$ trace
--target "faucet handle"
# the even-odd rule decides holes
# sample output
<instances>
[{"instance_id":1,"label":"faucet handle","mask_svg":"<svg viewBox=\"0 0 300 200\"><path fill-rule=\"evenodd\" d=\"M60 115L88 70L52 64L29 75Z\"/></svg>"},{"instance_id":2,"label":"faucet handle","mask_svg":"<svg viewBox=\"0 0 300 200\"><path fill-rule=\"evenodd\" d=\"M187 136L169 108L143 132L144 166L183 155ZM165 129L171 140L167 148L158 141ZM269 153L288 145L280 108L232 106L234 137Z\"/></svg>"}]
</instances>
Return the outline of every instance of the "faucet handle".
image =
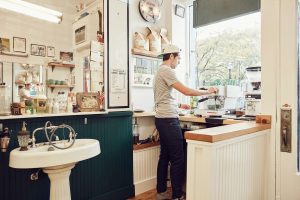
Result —
<instances>
[{"instance_id":1,"label":"faucet handle","mask_svg":"<svg viewBox=\"0 0 300 200\"><path fill-rule=\"evenodd\" d=\"M30 139L29 143L31 143L31 147L35 148L36 146L35 142L36 140L34 136Z\"/></svg>"},{"instance_id":2,"label":"faucet handle","mask_svg":"<svg viewBox=\"0 0 300 200\"><path fill-rule=\"evenodd\" d=\"M58 141L60 140L58 136L59 135L55 135L55 140Z\"/></svg>"}]
</instances>

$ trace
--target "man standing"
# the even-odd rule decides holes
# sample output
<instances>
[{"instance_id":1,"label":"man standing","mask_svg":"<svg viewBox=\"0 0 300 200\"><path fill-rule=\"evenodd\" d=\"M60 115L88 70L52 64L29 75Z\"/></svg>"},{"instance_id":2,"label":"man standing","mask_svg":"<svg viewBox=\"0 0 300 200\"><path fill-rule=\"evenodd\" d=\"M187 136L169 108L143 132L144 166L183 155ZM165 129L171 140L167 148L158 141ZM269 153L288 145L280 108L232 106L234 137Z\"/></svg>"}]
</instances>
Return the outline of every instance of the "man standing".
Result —
<instances>
[{"instance_id":1,"label":"man standing","mask_svg":"<svg viewBox=\"0 0 300 200\"><path fill-rule=\"evenodd\" d=\"M184 139L182 134L178 117L178 104L175 99L173 94L173 88L187 96L197 96L206 95L217 92L217 89L212 87L205 91L188 88L179 81L176 76L175 71L176 66L180 63L180 49L174 45L170 44L165 46L162 51L163 61L154 78L154 93L155 109L156 113L155 118L155 124L160 136L160 145L161 147L159 160L157 170L157 200L170 199L170 197L166 191L167 189L167 182L168 164L171 163L171 175L172 195L172 199L183 200L185 199L183 195L182 189L185 173L185 162L183 144Z\"/></svg>"}]
</instances>

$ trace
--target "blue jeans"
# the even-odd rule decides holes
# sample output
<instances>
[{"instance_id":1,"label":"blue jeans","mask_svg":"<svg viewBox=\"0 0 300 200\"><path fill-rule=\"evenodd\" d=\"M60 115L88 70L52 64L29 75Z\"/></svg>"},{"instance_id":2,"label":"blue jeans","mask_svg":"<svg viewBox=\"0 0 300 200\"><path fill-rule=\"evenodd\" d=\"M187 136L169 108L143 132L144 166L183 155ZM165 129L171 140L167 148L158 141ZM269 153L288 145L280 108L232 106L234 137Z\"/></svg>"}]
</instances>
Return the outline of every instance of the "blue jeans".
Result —
<instances>
[{"instance_id":1,"label":"blue jeans","mask_svg":"<svg viewBox=\"0 0 300 200\"><path fill-rule=\"evenodd\" d=\"M161 147L159 160L157 170L157 193L165 192L167 189L167 177L169 161L171 164L170 170L171 176L172 194L172 198L179 198L183 195L182 188L183 183L185 175L185 160L183 142L184 139L182 133L180 125L178 118L155 118L155 124L160 136L160 147Z\"/></svg>"}]
</instances>

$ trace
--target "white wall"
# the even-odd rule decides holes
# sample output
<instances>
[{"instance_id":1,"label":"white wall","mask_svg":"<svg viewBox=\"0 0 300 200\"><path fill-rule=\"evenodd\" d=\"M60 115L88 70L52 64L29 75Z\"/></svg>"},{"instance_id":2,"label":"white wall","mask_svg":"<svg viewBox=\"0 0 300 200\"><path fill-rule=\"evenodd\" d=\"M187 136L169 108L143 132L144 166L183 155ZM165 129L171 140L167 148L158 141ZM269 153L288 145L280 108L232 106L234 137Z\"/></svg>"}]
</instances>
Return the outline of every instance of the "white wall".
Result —
<instances>
[{"instance_id":1,"label":"white wall","mask_svg":"<svg viewBox=\"0 0 300 200\"><path fill-rule=\"evenodd\" d=\"M182 0L173 0L172 3L172 42L180 47L182 50L180 54L181 58L180 63L177 67L176 70L177 76L180 81L186 84L188 83L188 78L187 74L188 70L188 31L187 20L188 16L186 10L184 18L175 15L175 8L176 4L181 5L179 6L185 7L185 5ZM182 93L177 92L177 98L179 102L184 103L188 103L189 98L185 97Z\"/></svg>"},{"instance_id":2,"label":"white wall","mask_svg":"<svg viewBox=\"0 0 300 200\"><path fill-rule=\"evenodd\" d=\"M135 32L141 32L147 35L148 33L146 27L151 26L159 30L162 28L166 28L168 31L168 37L173 43L177 45L182 49L181 58L181 64L178 66L177 73L179 80L185 83L186 58L185 48L186 50L186 31L185 27L186 27L185 21L186 17L182 18L174 15L175 4L177 3L181 5L185 5L179 0L164 0L161 9L161 17L159 21L155 24L147 22L141 17L138 8L139 0L131 0L130 8L130 49L132 48L133 42L133 37ZM146 111L152 111L154 106L153 92L153 88L136 87L132 87L131 93L133 108L136 109L142 109ZM133 76L133 69L131 66L131 80Z\"/></svg>"}]
</instances>

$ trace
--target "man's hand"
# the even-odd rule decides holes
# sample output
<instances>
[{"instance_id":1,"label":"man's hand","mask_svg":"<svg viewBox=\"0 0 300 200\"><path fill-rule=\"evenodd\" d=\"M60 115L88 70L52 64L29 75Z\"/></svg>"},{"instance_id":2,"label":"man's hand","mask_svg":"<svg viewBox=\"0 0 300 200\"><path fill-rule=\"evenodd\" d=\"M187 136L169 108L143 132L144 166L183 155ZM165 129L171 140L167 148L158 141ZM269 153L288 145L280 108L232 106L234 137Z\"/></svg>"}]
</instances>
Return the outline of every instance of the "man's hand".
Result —
<instances>
[{"instance_id":1,"label":"man's hand","mask_svg":"<svg viewBox=\"0 0 300 200\"><path fill-rule=\"evenodd\" d=\"M217 94L219 90L217 90L219 89L215 87L211 87L206 91L210 94L214 94L213 93Z\"/></svg>"},{"instance_id":2,"label":"man's hand","mask_svg":"<svg viewBox=\"0 0 300 200\"><path fill-rule=\"evenodd\" d=\"M179 108L187 110L191 108L190 105L186 104L179 104Z\"/></svg>"}]
</instances>

